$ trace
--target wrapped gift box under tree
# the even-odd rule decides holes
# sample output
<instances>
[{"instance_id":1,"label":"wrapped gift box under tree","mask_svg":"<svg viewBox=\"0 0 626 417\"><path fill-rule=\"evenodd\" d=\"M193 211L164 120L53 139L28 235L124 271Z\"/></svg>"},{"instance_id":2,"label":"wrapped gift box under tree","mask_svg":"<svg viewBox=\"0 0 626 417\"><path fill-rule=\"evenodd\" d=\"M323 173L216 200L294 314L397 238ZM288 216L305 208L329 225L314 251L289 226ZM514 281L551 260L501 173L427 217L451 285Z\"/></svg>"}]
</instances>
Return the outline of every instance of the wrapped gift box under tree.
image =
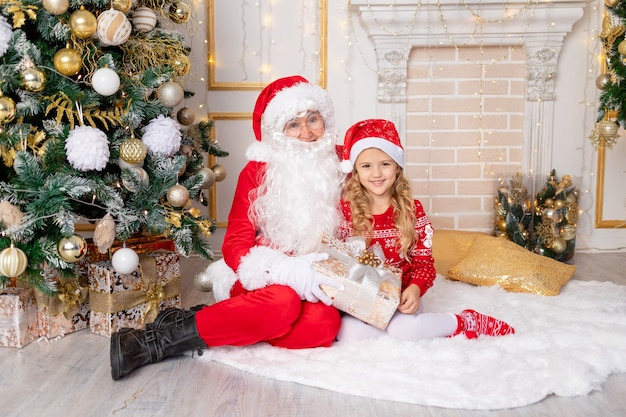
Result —
<instances>
[{"instance_id":1,"label":"wrapped gift box under tree","mask_svg":"<svg viewBox=\"0 0 626 417\"><path fill-rule=\"evenodd\" d=\"M322 285L322 289L331 297L333 304L336 308L378 328L385 329L399 304L401 289L401 278L399 270L384 265L384 256L380 247L366 248L364 239L355 237L343 242L329 236L324 236L318 247L318 251L328 253L330 257L326 260L313 263L315 270L325 275L336 279L344 285L344 290L340 291L333 287Z\"/></svg>"},{"instance_id":2,"label":"wrapped gift box under tree","mask_svg":"<svg viewBox=\"0 0 626 417\"><path fill-rule=\"evenodd\" d=\"M32 288L11 287L7 288L0 288L0 346L5 347L9 347L22 348L37 338L37 313L33 289Z\"/></svg>"},{"instance_id":3,"label":"wrapped gift box under tree","mask_svg":"<svg viewBox=\"0 0 626 417\"><path fill-rule=\"evenodd\" d=\"M89 280L90 286L89 297L91 309L90 326L91 331L104 336L108 336L124 327L143 328L154 320L158 312L170 307L181 308L180 287L180 265L178 253L164 250L157 250L140 255L140 264L131 274L122 274L115 271L109 260L89 264Z\"/></svg>"},{"instance_id":4,"label":"wrapped gift box under tree","mask_svg":"<svg viewBox=\"0 0 626 417\"><path fill-rule=\"evenodd\" d=\"M43 268L46 281L52 282L57 290L55 294L45 294L39 289L34 289L37 308L37 332L40 337L52 338L65 335L76 331L88 328L90 320L90 307L88 298L89 292L89 283L87 269L88 263L84 257L76 266L77 275L67 277L61 276L60 271L50 267Z\"/></svg>"}]
</instances>

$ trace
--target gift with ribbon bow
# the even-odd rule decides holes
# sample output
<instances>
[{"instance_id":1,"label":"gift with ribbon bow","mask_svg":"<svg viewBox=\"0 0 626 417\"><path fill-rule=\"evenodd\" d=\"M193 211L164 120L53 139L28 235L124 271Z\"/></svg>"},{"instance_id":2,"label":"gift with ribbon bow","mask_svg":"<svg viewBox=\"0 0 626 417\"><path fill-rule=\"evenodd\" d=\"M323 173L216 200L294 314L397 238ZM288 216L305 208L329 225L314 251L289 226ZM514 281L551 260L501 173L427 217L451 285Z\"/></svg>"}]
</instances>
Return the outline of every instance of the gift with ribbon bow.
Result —
<instances>
[{"instance_id":1,"label":"gift with ribbon bow","mask_svg":"<svg viewBox=\"0 0 626 417\"><path fill-rule=\"evenodd\" d=\"M53 295L46 295L36 288L34 289L37 308L37 328L38 336L42 337L51 338L65 335L89 327L90 309L88 298L89 293L88 278L86 274L70 279L61 278L57 270L46 266L43 270L47 280L56 283L57 293Z\"/></svg>"},{"instance_id":2,"label":"gift with ribbon bow","mask_svg":"<svg viewBox=\"0 0 626 417\"><path fill-rule=\"evenodd\" d=\"M180 273L179 254L171 251L159 250L141 254L138 268L130 274L121 274L115 271L111 265L111 261L100 261L89 265L90 288L89 297L91 308L90 328L93 333L108 336L124 327L140 329L154 320L159 312L170 307L181 308L180 287Z\"/></svg>"},{"instance_id":3,"label":"gift with ribbon bow","mask_svg":"<svg viewBox=\"0 0 626 417\"><path fill-rule=\"evenodd\" d=\"M364 237L352 237L343 242L327 235L322 237L317 251L329 253L329 259L317 262L312 265L319 272L325 275L336 279L344 285L344 290L340 291L334 287L322 286L322 288L331 299L336 308L380 329L385 329L399 304L401 289L401 276L400 271L385 264L385 257L382 249L378 243L367 248Z\"/></svg>"}]
</instances>

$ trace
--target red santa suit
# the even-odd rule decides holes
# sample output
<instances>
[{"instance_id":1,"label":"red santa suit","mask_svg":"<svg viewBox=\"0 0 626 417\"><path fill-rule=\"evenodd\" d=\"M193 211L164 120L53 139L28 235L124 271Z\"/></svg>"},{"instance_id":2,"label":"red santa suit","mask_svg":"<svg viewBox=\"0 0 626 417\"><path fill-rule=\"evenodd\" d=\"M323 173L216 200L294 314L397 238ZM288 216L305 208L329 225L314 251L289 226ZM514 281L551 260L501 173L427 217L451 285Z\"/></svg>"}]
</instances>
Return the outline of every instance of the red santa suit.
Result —
<instances>
[{"instance_id":1,"label":"red santa suit","mask_svg":"<svg viewBox=\"0 0 626 417\"><path fill-rule=\"evenodd\" d=\"M339 197L343 177L335 150L336 135L332 103L324 90L299 77L289 77L270 84L260 95L253 114L253 126L257 140L245 153L249 161L240 174L228 220L228 225L222 248L223 259L214 262L204 272L211 281L217 303L203 309L195 315L199 334L208 346L229 345L247 345L260 342L291 348L330 346L340 326L340 317L336 309L321 302L307 302L290 287L278 281L276 271L288 257L305 255L314 252L322 233L334 234L338 225L340 216L338 211ZM325 135L313 143L305 143L282 133L286 122L312 111L320 113L325 123Z\"/></svg>"}]
</instances>

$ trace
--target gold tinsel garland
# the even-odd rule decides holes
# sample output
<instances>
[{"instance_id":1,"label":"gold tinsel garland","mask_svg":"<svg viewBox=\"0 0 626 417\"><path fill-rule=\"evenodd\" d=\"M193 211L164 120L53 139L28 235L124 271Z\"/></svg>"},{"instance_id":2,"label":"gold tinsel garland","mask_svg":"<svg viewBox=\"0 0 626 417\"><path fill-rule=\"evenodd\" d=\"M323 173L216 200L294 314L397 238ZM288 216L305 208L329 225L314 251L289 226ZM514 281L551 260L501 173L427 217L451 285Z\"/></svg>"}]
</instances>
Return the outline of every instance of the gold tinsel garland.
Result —
<instances>
[{"instance_id":1,"label":"gold tinsel garland","mask_svg":"<svg viewBox=\"0 0 626 417\"><path fill-rule=\"evenodd\" d=\"M124 53L123 60L126 70L130 73L141 73L152 68L156 68L171 64L171 60L181 55L188 55L187 49L182 41L175 39L169 38L162 36L158 36L151 35L146 37L139 35L130 39L119 47Z\"/></svg>"}]
</instances>

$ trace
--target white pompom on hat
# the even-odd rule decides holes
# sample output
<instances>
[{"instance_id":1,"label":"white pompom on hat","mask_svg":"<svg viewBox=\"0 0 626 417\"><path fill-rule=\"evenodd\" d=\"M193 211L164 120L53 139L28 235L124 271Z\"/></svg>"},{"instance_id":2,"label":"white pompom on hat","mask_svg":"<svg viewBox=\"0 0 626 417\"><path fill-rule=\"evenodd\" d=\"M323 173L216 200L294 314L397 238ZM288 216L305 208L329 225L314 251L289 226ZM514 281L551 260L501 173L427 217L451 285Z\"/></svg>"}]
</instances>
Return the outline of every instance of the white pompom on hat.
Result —
<instances>
[{"instance_id":1,"label":"white pompom on hat","mask_svg":"<svg viewBox=\"0 0 626 417\"><path fill-rule=\"evenodd\" d=\"M341 170L345 173L351 173L358 155L363 151L370 148L376 148L381 150L391 157L403 170L404 168L404 150L401 144L398 132L394 124L390 121L382 119L368 119L358 122L350 127L346 133L342 153Z\"/></svg>"}]
</instances>

